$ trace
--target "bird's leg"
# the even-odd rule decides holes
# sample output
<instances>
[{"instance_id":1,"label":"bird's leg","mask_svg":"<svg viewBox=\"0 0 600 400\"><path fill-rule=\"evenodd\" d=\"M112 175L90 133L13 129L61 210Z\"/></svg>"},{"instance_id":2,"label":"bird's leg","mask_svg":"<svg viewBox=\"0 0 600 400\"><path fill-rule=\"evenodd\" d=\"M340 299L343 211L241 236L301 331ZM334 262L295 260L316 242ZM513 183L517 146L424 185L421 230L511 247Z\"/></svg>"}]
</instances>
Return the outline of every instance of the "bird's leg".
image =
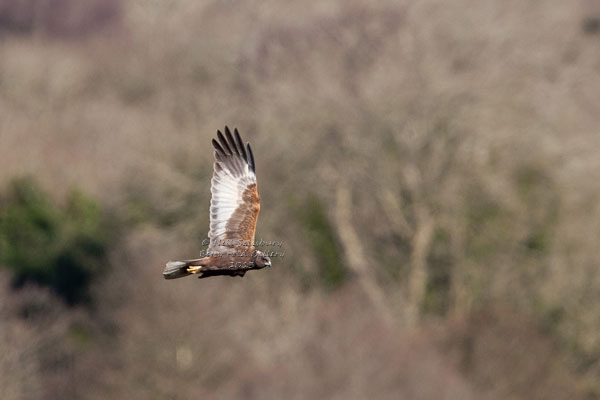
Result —
<instances>
[{"instance_id":1,"label":"bird's leg","mask_svg":"<svg viewBox=\"0 0 600 400\"><path fill-rule=\"evenodd\" d=\"M190 266L187 268L187 272L193 274L195 274L199 272L202 268L202 266Z\"/></svg>"}]
</instances>

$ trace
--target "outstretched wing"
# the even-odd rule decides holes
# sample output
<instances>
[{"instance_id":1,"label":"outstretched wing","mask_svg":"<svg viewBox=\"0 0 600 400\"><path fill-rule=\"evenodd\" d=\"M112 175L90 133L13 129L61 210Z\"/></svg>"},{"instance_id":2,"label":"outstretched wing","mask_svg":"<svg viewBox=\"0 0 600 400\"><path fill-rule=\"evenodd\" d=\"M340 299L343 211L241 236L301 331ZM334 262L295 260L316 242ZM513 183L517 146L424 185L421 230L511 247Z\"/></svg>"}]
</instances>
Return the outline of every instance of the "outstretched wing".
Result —
<instances>
[{"instance_id":1,"label":"outstretched wing","mask_svg":"<svg viewBox=\"0 0 600 400\"><path fill-rule=\"evenodd\" d=\"M249 142L245 147L236 128L234 131L235 139L227 126L225 128L225 136L217 130L218 141L213 139L212 143L215 149L215 160L213 177L211 183L211 191L212 195L210 211L210 227L209 236L211 243L208 251L214 251L224 245L228 247L235 247L237 241L254 242L255 229L260 207L260 200L257 187L253 154Z\"/></svg>"}]
</instances>

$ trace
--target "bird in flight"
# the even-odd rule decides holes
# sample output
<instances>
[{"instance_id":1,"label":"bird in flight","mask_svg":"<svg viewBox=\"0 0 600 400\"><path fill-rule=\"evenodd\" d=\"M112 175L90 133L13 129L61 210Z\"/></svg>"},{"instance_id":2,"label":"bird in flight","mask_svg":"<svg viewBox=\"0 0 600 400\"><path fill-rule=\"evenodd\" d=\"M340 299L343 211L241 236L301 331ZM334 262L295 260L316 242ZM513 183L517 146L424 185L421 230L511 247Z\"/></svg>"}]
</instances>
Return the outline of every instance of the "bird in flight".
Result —
<instances>
[{"instance_id":1,"label":"bird in flight","mask_svg":"<svg viewBox=\"0 0 600 400\"><path fill-rule=\"evenodd\" d=\"M243 277L247 271L271 266L271 259L253 246L257 219L260 209L260 200L256 181L254 157L249 142L245 147L236 128L233 135L226 125L224 134L217 130L218 141L213 138L212 143L215 149L215 159L213 175L211 182L210 227L208 235L210 242L206 256L198 259L168 262L163 272L164 279L174 279L196 274L200 278L222 275Z\"/></svg>"}]
</instances>

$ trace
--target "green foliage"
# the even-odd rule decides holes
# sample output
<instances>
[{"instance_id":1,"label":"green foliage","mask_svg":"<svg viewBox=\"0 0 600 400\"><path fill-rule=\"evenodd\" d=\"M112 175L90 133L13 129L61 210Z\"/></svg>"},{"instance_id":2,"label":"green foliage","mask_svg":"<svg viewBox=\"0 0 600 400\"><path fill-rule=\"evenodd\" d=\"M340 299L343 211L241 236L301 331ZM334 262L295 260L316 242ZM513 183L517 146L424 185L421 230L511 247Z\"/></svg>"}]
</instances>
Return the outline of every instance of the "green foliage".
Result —
<instances>
[{"instance_id":1,"label":"green foliage","mask_svg":"<svg viewBox=\"0 0 600 400\"><path fill-rule=\"evenodd\" d=\"M328 219L324 208L321 201L315 196L310 196L300 214L302 224L305 230L313 252L317 258L319 270L319 277L327 288L336 288L344 281L348 274L342 263L341 252L335 237L333 229Z\"/></svg>"},{"instance_id":2,"label":"green foliage","mask_svg":"<svg viewBox=\"0 0 600 400\"><path fill-rule=\"evenodd\" d=\"M203 194L197 189L182 191L174 187L165 186L161 188L157 185L147 185L145 179L137 179L128 183L124 190L125 194L122 217L126 225L133 227L148 223L164 228L171 228L184 221L188 221L191 215L196 215L200 212L204 213L209 202L209 197L203 203ZM198 223L200 237L204 239L206 224ZM197 181L210 180L209 173L203 171Z\"/></svg>"},{"instance_id":3,"label":"green foliage","mask_svg":"<svg viewBox=\"0 0 600 400\"><path fill-rule=\"evenodd\" d=\"M532 256L538 257L547 254L551 246L551 234L558 219L559 205L559 198L552 181L543 168L531 165L526 165L518 167L514 177L521 200L527 209L527 222L530 228L530 232L523 241L524 249Z\"/></svg>"},{"instance_id":4,"label":"green foliage","mask_svg":"<svg viewBox=\"0 0 600 400\"><path fill-rule=\"evenodd\" d=\"M104 270L107 249L111 238L110 227L103 218L102 212L96 202L77 191L73 191L64 207L56 207L32 178L21 178L13 181L7 193L0 197L0 265L11 269L14 273L14 283L17 288L28 282L34 282L51 288L70 305L89 301L89 285L96 276Z\"/></svg>"},{"instance_id":5,"label":"green foliage","mask_svg":"<svg viewBox=\"0 0 600 400\"><path fill-rule=\"evenodd\" d=\"M431 313L439 315L443 315L447 312L449 304L451 277L454 260L451 253L450 244L450 234L441 228L435 231L430 253L428 257L428 278L423 305L423 311L427 313Z\"/></svg>"},{"instance_id":6,"label":"green foliage","mask_svg":"<svg viewBox=\"0 0 600 400\"><path fill-rule=\"evenodd\" d=\"M94 340L93 334L90 328L86 324L74 322L69 327L67 334L72 343L76 344L79 348L83 349L93 344Z\"/></svg>"},{"instance_id":7,"label":"green foliage","mask_svg":"<svg viewBox=\"0 0 600 400\"><path fill-rule=\"evenodd\" d=\"M527 165L519 167L515 174L515 179L520 195L525 198L529 197L537 191L539 187L547 185L549 178L545 174L543 170L534 166Z\"/></svg>"},{"instance_id":8,"label":"green foliage","mask_svg":"<svg viewBox=\"0 0 600 400\"><path fill-rule=\"evenodd\" d=\"M468 227L465 247L465 255L469 258L477 262L483 262L490 261L496 254L499 251L505 250L511 240L511 217L506 210L504 210L498 202L479 190L475 189L470 192L468 197L467 226Z\"/></svg>"},{"instance_id":9,"label":"green foliage","mask_svg":"<svg viewBox=\"0 0 600 400\"><path fill-rule=\"evenodd\" d=\"M539 230L531 233L525 240L525 246L527 250L538 253L544 253L549 247L549 241L548 234L544 231Z\"/></svg>"},{"instance_id":10,"label":"green foliage","mask_svg":"<svg viewBox=\"0 0 600 400\"><path fill-rule=\"evenodd\" d=\"M547 304L535 296L532 301L533 310L537 316L540 323L540 327L544 333L558 335L559 325L564 322L566 315L566 310L561 304Z\"/></svg>"}]
</instances>

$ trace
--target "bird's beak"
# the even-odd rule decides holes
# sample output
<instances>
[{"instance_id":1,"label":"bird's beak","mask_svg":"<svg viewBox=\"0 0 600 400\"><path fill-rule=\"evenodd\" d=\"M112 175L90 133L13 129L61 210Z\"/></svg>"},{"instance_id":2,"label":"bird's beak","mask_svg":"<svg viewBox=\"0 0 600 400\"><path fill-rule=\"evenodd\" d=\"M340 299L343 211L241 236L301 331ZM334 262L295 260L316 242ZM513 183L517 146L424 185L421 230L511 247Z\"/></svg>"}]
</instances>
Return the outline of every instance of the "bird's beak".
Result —
<instances>
[{"instance_id":1,"label":"bird's beak","mask_svg":"<svg viewBox=\"0 0 600 400\"><path fill-rule=\"evenodd\" d=\"M270 267L271 267L271 263L269 262L270 263L266 263L265 266Z\"/></svg>"}]
</instances>

